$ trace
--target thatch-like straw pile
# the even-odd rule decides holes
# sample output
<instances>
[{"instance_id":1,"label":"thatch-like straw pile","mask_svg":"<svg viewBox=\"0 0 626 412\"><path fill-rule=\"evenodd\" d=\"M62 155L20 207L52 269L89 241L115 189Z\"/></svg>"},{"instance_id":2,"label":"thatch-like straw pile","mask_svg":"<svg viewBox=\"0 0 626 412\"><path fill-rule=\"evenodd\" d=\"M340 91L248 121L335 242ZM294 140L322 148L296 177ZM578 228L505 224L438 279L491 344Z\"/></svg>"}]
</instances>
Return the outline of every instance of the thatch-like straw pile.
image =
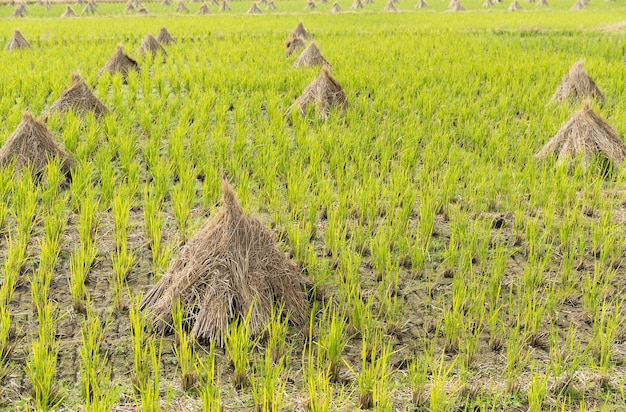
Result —
<instances>
[{"instance_id":1,"label":"thatch-like straw pile","mask_svg":"<svg viewBox=\"0 0 626 412\"><path fill-rule=\"evenodd\" d=\"M269 0L267 3L266 9L269 10L277 10L278 8L276 4L275 4L273 0Z\"/></svg>"},{"instance_id":2,"label":"thatch-like straw pile","mask_svg":"<svg viewBox=\"0 0 626 412\"><path fill-rule=\"evenodd\" d=\"M394 4L393 0L388 0L388 1L383 11L386 12L394 12L394 13L398 11Z\"/></svg>"},{"instance_id":3,"label":"thatch-like straw pile","mask_svg":"<svg viewBox=\"0 0 626 412\"><path fill-rule=\"evenodd\" d=\"M253 2L251 6L247 11L246 14L261 14L262 12L262 10L257 6L256 2Z\"/></svg>"},{"instance_id":4,"label":"thatch-like straw pile","mask_svg":"<svg viewBox=\"0 0 626 412\"><path fill-rule=\"evenodd\" d=\"M584 103L582 109L572 117L544 147L537 153L536 158L542 159L555 154L559 162L577 156L582 156L584 161L588 161L594 156L599 156L608 160L617 166L626 158L626 146L615 130L603 119L593 111L588 104Z\"/></svg>"},{"instance_id":5,"label":"thatch-like straw pile","mask_svg":"<svg viewBox=\"0 0 626 412\"><path fill-rule=\"evenodd\" d=\"M363 9L363 4L361 0L354 0L353 4L352 4L351 8L356 10L359 9Z\"/></svg>"},{"instance_id":6,"label":"thatch-like straw pile","mask_svg":"<svg viewBox=\"0 0 626 412\"><path fill-rule=\"evenodd\" d=\"M49 157L57 157L61 162L61 169L67 175L73 165L72 157L59 147L46 127L41 123L35 120L30 113L24 113L22 121L0 149L0 166L5 166L11 164L14 160L16 170L21 170L28 167L35 173L41 173L47 166Z\"/></svg>"},{"instance_id":7,"label":"thatch-like straw pile","mask_svg":"<svg viewBox=\"0 0 626 412\"><path fill-rule=\"evenodd\" d=\"M518 11L522 10L522 8L520 4L519 4L517 0L514 0L510 5L508 9L510 11Z\"/></svg>"},{"instance_id":8,"label":"thatch-like straw pile","mask_svg":"<svg viewBox=\"0 0 626 412\"><path fill-rule=\"evenodd\" d=\"M99 74L101 74L104 72L114 73L118 72L122 74L123 77L126 77L130 71L135 70L139 70L139 66L137 62L133 59L124 53L122 46L118 45L116 50L114 54L100 71Z\"/></svg>"},{"instance_id":9,"label":"thatch-like straw pile","mask_svg":"<svg viewBox=\"0 0 626 412\"><path fill-rule=\"evenodd\" d=\"M340 13L342 10L340 6L336 1L331 8L330 11L332 13Z\"/></svg>"},{"instance_id":10,"label":"thatch-like straw pile","mask_svg":"<svg viewBox=\"0 0 626 412\"><path fill-rule=\"evenodd\" d=\"M177 6L175 10L176 12L183 13L188 13L189 11L189 10L182 1L180 1Z\"/></svg>"},{"instance_id":11,"label":"thatch-like straw pile","mask_svg":"<svg viewBox=\"0 0 626 412\"><path fill-rule=\"evenodd\" d=\"M70 111L74 111L83 116L92 111L96 116L101 116L107 113L107 109L97 97L93 93L90 87L84 81L78 73L72 74L72 80L70 85L51 106L49 110L50 113L58 112L62 113Z\"/></svg>"},{"instance_id":12,"label":"thatch-like straw pile","mask_svg":"<svg viewBox=\"0 0 626 412\"><path fill-rule=\"evenodd\" d=\"M290 108L289 112L296 108L304 115L309 105L314 104L318 108L319 112L323 119L327 118L332 108L343 110L347 109L348 103L347 98L340 84L331 76L327 67L323 67L318 78L309 84L302 94Z\"/></svg>"},{"instance_id":13,"label":"thatch-like straw pile","mask_svg":"<svg viewBox=\"0 0 626 412\"><path fill-rule=\"evenodd\" d=\"M171 5L171 4L170 0L163 0L161 3L162 6L166 6L166 7Z\"/></svg>"},{"instance_id":14,"label":"thatch-like straw pile","mask_svg":"<svg viewBox=\"0 0 626 412\"><path fill-rule=\"evenodd\" d=\"M143 55L149 53L155 56L159 53L166 57L167 53L163 47L155 37L151 34L147 34L142 40L141 44L139 48L139 52Z\"/></svg>"},{"instance_id":15,"label":"thatch-like straw pile","mask_svg":"<svg viewBox=\"0 0 626 412\"><path fill-rule=\"evenodd\" d=\"M296 32L291 32L286 40L285 45L286 55L289 56L298 51L305 48L305 44L303 40L299 36L294 33Z\"/></svg>"},{"instance_id":16,"label":"thatch-like straw pile","mask_svg":"<svg viewBox=\"0 0 626 412\"><path fill-rule=\"evenodd\" d=\"M294 28L293 33L299 37L304 40L309 40L312 38L311 37L308 32L305 28L302 22L299 22L295 29Z\"/></svg>"},{"instance_id":17,"label":"thatch-like straw pile","mask_svg":"<svg viewBox=\"0 0 626 412\"><path fill-rule=\"evenodd\" d=\"M83 14L93 14L97 11L95 3L89 2L84 8L82 11Z\"/></svg>"},{"instance_id":18,"label":"thatch-like straw pile","mask_svg":"<svg viewBox=\"0 0 626 412\"><path fill-rule=\"evenodd\" d=\"M317 7L314 0L309 0L304 8L304 10L312 10L317 9Z\"/></svg>"},{"instance_id":19,"label":"thatch-like straw pile","mask_svg":"<svg viewBox=\"0 0 626 412\"><path fill-rule=\"evenodd\" d=\"M205 15L212 14L212 13L206 2L202 4L203 5L199 8L198 13L200 15Z\"/></svg>"},{"instance_id":20,"label":"thatch-like straw pile","mask_svg":"<svg viewBox=\"0 0 626 412\"><path fill-rule=\"evenodd\" d=\"M574 11L580 11L584 9L586 4L582 1L581 0L577 0L575 4L572 6L571 10Z\"/></svg>"},{"instance_id":21,"label":"thatch-like straw pile","mask_svg":"<svg viewBox=\"0 0 626 412\"><path fill-rule=\"evenodd\" d=\"M10 38L5 47L6 50L10 50L28 48L32 47L28 41L24 38L20 31L15 30L12 37Z\"/></svg>"},{"instance_id":22,"label":"thatch-like straw pile","mask_svg":"<svg viewBox=\"0 0 626 412\"><path fill-rule=\"evenodd\" d=\"M325 66L330 66L329 62L324 58L320 51L315 42L311 42L301 54L294 64L293 66L294 68L305 67L313 67L318 65Z\"/></svg>"},{"instance_id":23,"label":"thatch-like straw pile","mask_svg":"<svg viewBox=\"0 0 626 412\"><path fill-rule=\"evenodd\" d=\"M450 11L455 12L464 11L466 10L458 0L453 0L449 8Z\"/></svg>"},{"instance_id":24,"label":"thatch-like straw pile","mask_svg":"<svg viewBox=\"0 0 626 412\"><path fill-rule=\"evenodd\" d=\"M231 9L226 0L223 0L219 8L220 11L230 11Z\"/></svg>"},{"instance_id":25,"label":"thatch-like straw pile","mask_svg":"<svg viewBox=\"0 0 626 412\"><path fill-rule=\"evenodd\" d=\"M283 305L291 323L302 324L306 318L307 306L304 290L304 280L298 267L277 248L272 235L257 218L245 215L232 189L224 182L222 204L216 215L183 247L171 264L166 275L144 296L140 306L152 317L155 330L168 331L172 322L172 305L180 301L185 309L185 318L193 336L200 341L215 339L221 344L231 321L245 317L250 310L250 330L253 335L260 333L266 325L274 305Z\"/></svg>"},{"instance_id":26,"label":"thatch-like straw pile","mask_svg":"<svg viewBox=\"0 0 626 412\"><path fill-rule=\"evenodd\" d=\"M485 0L483 4L482 5L483 8L490 8L494 6L494 2L493 4L492 0Z\"/></svg>"},{"instance_id":27,"label":"thatch-like straw pile","mask_svg":"<svg viewBox=\"0 0 626 412\"><path fill-rule=\"evenodd\" d=\"M22 18L27 12L26 8L24 4L19 4L14 10L11 16L11 17L16 18Z\"/></svg>"},{"instance_id":28,"label":"thatch-like straw pile","mask_svg":"<svg viewBox=\"0 0 626 412\"><path fill-rule=\"evenodd\" d=\"M67 18L76 17L76 15L74 11L71 6L67 5L66 9L62 15L60 16L63 18Z\"/></svg>"},{"instance_id":29,"label":"thatch-like straw pile","mask_svg":"<svg viewBox=\"0 0 626 412\"><path fill-rule=\"evenodd\" d=\"M163 45L174 44L176 43L176 41L165 27L162 27L159 32L156 38L159 43Z\"/></svg>"},{"instance_id":30,"label":"thatch-like straw pile","mask_svg":"<svg viewBox=\"0 0 626 412\"><path fill-rule=\"evenodd\" d=\"M548 1L546 0L539 0L539 2L537 4L538 7L545 7L549 6Z\"/></svg>"},{"instance_id":31,"label":"thatch-like straw pile","mask_svg":"<svg viewBox=\"0 0 626 412\"><path fill-rule=\"evenodd\" d=\"M585 98L593 98L602 103L606 99L597 86L594 81L587 73L584 68L584 61L577 61L567 74L563 78L551 100L554 101L579 101Z\"/></svg>"},{"instance_id":32,"label":"thatch-like straw pile","mask_svg":"<svg viewBox=\"0 0 626 412\"><path fill-rule=\"evenodd\" d=\"M416 8L421 9L419 8L424 8L428 7L428 5L425 0L419 0L415 7Z\"/></svg>"}]
</instances>

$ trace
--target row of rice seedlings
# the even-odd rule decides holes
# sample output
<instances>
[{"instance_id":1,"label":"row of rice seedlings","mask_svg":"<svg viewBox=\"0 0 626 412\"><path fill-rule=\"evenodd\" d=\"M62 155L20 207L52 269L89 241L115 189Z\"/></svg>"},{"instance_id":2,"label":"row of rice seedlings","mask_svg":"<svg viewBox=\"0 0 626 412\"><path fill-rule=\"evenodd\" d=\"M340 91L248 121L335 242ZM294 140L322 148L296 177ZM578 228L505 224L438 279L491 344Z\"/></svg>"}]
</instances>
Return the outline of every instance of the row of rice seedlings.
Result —
<instances>
[{"instance_id":1,"label":"row of rice seedlings","mask_svg":"<svg viewBox=\"0 0 626 412\"><path fill-rule=\"evenodd\" d=\"M12 187L14 180L13 172L9 168L4 168L0 174L0 233L7 233L7 255L4 262L3 269L3 281L0 287L0 381L1 383L9 371L9 367L8 360L16 344L15 337L15 325L12 320L9 304L12 298L19 270L22 264L17 262L24 259L26 251L26 243L22 240L22 246L17 249L13 242L11 232L4 226L9 213L9 199L12 192Z\"/></svg>"},{"instance_id":2,"label":"row of rice seedlings","mask_svg":"<svg viewBox=\"0 0 626 412\"><path fill-rule=\"evenodd\" d=\"M129 315L131 326L131 343L133 352L134 366L134 370L131 376L131 380L136 398L136 403L145 411L155 412L161 410L160 397L160 376L161 358L163 339L158 339L157 345L157 337L148 333L147 328L147 321L144 314L139 309L140 300L141 296L135 296L132 300L129 309Z\"/></svg>"},{"instance_id":3,"label":"row of rice seedlings","mask_svg":"<svg viewBox=\"0 0 626 412\"><path fill-rule=\"evenodd\" d=\"M258 339L253 339L251 335L250 326L250 317L253 309L251 306L245 318L236 321L231 323L227 333L224 337L224 345L226 353L234 369L232 381L233 386L237 389L242 389L250 384L250 368L252 351L256 347Z\"/></svg>"},{"instance_id":4,"label":"row of rice seedlings","mask_svg":"<svg viewBox=\"0 0 626 412\"><path fill-rule=\"evenodd\" d=\"M210 412L218 412L222 411L219 380L217 378L217 372L215 360L215 340L211 340L208 352L204 358L197 354L194 365L196 373L199 378L198 388L199 396L202 402L203 411Z\"/></svg>"},{"instance_id":5,"label":"row of rice seedlings","mask_svg":"<svg viewBox=\"0 0 626 412\"><path fill-rule=\"evenodd\" d=\"M80 380L81 390L84 401L85 410L96 412L111 410L118 398L118 388L111 384L112 370L107 358L101 354L101 346L104 339L107 322L103 322L97 314L95 314L88 299L86 305L86 317L81 326L81 345L78 350L81 361L80 364Z\"/></svg>"},{"instance_id":6,"label":"row of rice seedlings","mask_svg":"<svg viewBox=\"0 0 626 412\"><path fill-rule=\"evenodd\" d=\"M198 381L198 377L197 372L194 366L195 355L194 346L195 343L193 338L185 329L185 325L187 321L185 318L186 314L183 304L179 300L172 308L172 325L176 337L176 341L173 350L181 371L181 387L183 391L188 391L197 387Z\"/></svg>"},{"instance_id":7,"label":"row of rice seedlings","mask_svg":"<svg viewBox=\"0 0 626 412\"><path fill-rule=\"evenodd\" d=\"M127 277L135 260L135 256L128 246L129 220L133 197L135 192L131 186L124 184L119 186L117 192L114 197L112 210L115 229L114 235L115 243L115 250L111 253L111 257L113 266L113 272L110 277L109 281L113 289L113 305L116 310L120 310L124 308L123 298L124 292L127 288Z\"/></svg>"}]
</instances>

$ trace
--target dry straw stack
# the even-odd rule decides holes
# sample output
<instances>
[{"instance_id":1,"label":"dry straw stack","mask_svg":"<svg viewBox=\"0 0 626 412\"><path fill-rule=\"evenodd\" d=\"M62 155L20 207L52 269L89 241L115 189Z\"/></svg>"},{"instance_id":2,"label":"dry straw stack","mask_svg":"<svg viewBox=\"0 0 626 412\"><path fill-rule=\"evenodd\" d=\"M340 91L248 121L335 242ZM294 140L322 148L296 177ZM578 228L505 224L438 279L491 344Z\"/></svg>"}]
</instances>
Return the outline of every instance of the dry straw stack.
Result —
<instances>
[{"instance_id":1,"label":"dry straw stack","mask_svg":"<svg viewBox=\"0 0 626 412\"><path fill-rule=\"evenodd\" d=\"M580 156L587 162L596 155L607 160L618 166L626 157L626 146L615 130L603 119L593 111L589 104L584 103L582 109L566 122L558 132L536 155L536 159L542 159L554 154L559 162Z\"/></svg>"},{"instance_id":2,"label":"dry straw stack","mask_svg":"<svg viewBox=\"0 0 626 412\"><path fill-rule=\"evenodd\" d=\"M113 74L119 72L125 79L129 72L135 70L135 71L139 70L139 66L137 62L133 59L124 53L122 46L118 45L116 50L114 54L100 71L99 74L106 72Z\"/></svg>"},{"instance_id":3,"label":"dry straw stack","mask_svg":"<svg viewBox=\"0 0 626 412\"><path fill-rule=\"evenodd\" d=\"M305 44L303 40L292 31L288 36L288 37L285 43L285 47L286 55L289 56L298 51L305 48Z\"/></svg>"},{"instance_id":4,"label":"dry straw stack","mask_svg":"<svg viewBox=\"0 0 626 412\"><path fill-rule=\"evenodd\" d=\"M510 11L518 11L522 10L522 8L520 4L519 4L517 0L514 0L510 5L508 9Z\"/></svg>"},{"instance_id":5,"label":"dry straw stack","mask_svg":"<svg viewBox=\"0 0 626 412\"><path fill-rule=\"evenodd\" d=\"M266 9L269 10L277 10L278 8L276 4L275 4L273 0L269 0L267 3Z\"/></svg>"},{"instance_id":6,"label":"dry straw stack","mask_svg":"<svg viewBox=\"0 0 626 412\"><path fill-rule=\"evenodd\" d=\"M262 10L257 6L256 2L253 2L251 6L247 11L246 14L261 14L262 12Z\"/></svg>"},{"instance_id":7,"label":"dry straw stack","mask_svg":"<svg viewBox=\"0 0 626 412\"><path fill-rule=\"evenodd\" d=\"M394 13L398 11L394 4L393 0L388 0L388 1L384 9L382 10L385 12L392 12Z\"/></svg>"},{"instance_id":8,"label":"dry straw stack","mask_svg":"<svg viewBox=\"0 0 626 412\"><path fill-rule=\"evenodd\" d=\"M309 0L304 8L304 10L312 10L317 9L317 7L314 0Z\"/></svg>"},{"instance_id":9,"label":"dry straw stack","mask_svg":"<svg viewBox=\"0 0 626 412\"><path fill-rule=\"evenodd\" d=\"M30 113L25 113L21 122L13 133L6 141L0 150L0 166L6 166L14 162L16 170L21 170L25 168L30 168L33 172L38 174L44 171L48 163L49 157L55 157L59 159L61 163L61 168L64 173L68 175L73 163L71 156L61 149L55 142L51 134L43 124L35 120Z\"/></svg>"},{"instance_id":10,"label":"dry straw stack","mask_svg":"<svg viewBox=\"0 0 626 412\"><path fill-rule=\"evenodd\" d=\"M354 0L353 4L352 4L351 8L356 10L360 9L363 9L363 4L361 0Z\"/></svg>"},{"instance_id":11,"label":"dry straw stack","mask_svg":"<svg viewBox=\"0 0 626 412\"><path fill-rule=\"evenodd\" d=\"M326 119L329 115L332 108L336 108L340 110L345 110L348 105L348 100L340 84L331 75L327 67L323 67L318 78L309 84L302 94L290 108L289 112L296 108L304 115L308 107L312 104L316 106L322 118Z\"/></svg>"},{"instance_id":12,"label":"dry straw stack","mask_svg":"<svg viewBox=\"0 0 626 412\"><path fill-rule=\"evenodd\" d=\"M98 117L107 114L107 109L104 105L93 93L91 89L85 82L77 72L72 75L72 80L70 85L50 107L49 113L59 112L62 113L72 111L84 116L92 112Z\"/></svg>"},{"instance_id":13,"label":"dry straw stack","mask_svg":"<svg viewBox=\"0 0 626 412\"><path fill-rule=\"evenodd\" d=\"M6 50L10 50L30 48L32 47L28 41L24 38L20 31L15 30L12 37L10 38L5 47Z\"/></svg>"},{"instance_id":14,"label":"dry straw stack","mask_svg":"<svg viewBox=\"0 0 626 412\"><path fill-rule=\"evenodd\" d=\"M166 56L167 54L165 50L158 40L151 34L147 34L143 39L139 48L139 52L143 55L150 53L154 57L160 52L162 56Z\"/></svg>"},{"instance_id":15,"label":"dry straw stack","mask_svg":"<svg viewBox=\"0 0 626 412\"><path fill-rule=\"evenodd\" d=\"M163 45L175 44L176 40L172 37L168 30L164 27L162 27L159 32L156 38L159 43Z\"/></svg>"},{"instance_id":16,"label":"dry straw stack","mask_svg":"<svg viewBox=\"0 0 626 412\"><path fill-rule=\"evenodd\" d=\"M219 8L220 11L230 11L231 9L226 0L223 0Z\"/></svg>"},{"instance_id":17,"label":"dry straw stack","mask_svg":"<svg viewBox=\"0 0 626 412\"><path fill-rule=\"evenodd\" d=\"M206 2L202 4L203 5L199 8L198 13L200 15L205 15L212 14L212 13Z\"/></svg>"},{"instance_id":18,"label":"dry straw stack","mask_svg":"<svg viewBox=\"0 0 626 412\"><path fill-rule=\"evenodd\" d=\"M425 0L419 0L415 7L419 9L428 7L428 5Z\"/></svg>"},{"instance_id":19,"label":"dry straw stack","mask_svg":"<svg viewBox=\"0 0 626 412\"><path fill-rule=\"evenodd\" d=\"M295 62L293 66L295 68L305 67L324 66L330 66L329 62L327 61L321 53L315 42L311 42L304 50L299 57Z\"/></svg>"},{"instance_id":20,"label":"dry straw stack","mask_svg":"<svg viewBox=\"0 0 626 412\"><path fill-rule=\"evenodd\" d=\"M339 13L343 11L338 3L339 2L335 2L331 8L330 11L332 13Z\"/></svg>"},{"instance_id":21,"label":"dry straw stack","mask_svg":"<svg viewBox=\"0 0 626 412\"><path fill-rule=\"evenodd\" d=\"M223 343L223 338L233 320L243 318L250 312L250 328L253 336L265 329L274 305L282 305L290 321L295 324L302 324L306 318L307 304L304 291L305 281L298 267L277 248L272 235L259 219L245 215L237 200L234 191L224 182L221 207L216 214L180 251L171 264L166 275L144 296L141 306L152 318L155 330L168 331L172 322L172 305L180 301L185 310L191 332L195 338L201 341L216 339L218 343Z\"/></svg>"},{"instance_id":22,"label":"dry straw stack","mask_svg":"<svg viewBox=\"0 0 626 412\"><path fill-rule=\"evenodd\" d=\"M189 10L182 1L180 1L177 6L175 10L176 12L181 13L188 13L189 11Z\"/></svg>"},{"instance_id":23,"label":"dry straw stack","mask_svg":"<svg viewBox=\"0 0 626 412\"><path fill-rule=\"evenodd\" d=\"M554 101L580 101L586 98L592 98L597 100L598 102L603 103L605 99L604 95L599 89L592 78L587 73L584 68L584 63L582 60L575 63L568 73L564 76L551 100Z\"/></svg>"}]
</instances>

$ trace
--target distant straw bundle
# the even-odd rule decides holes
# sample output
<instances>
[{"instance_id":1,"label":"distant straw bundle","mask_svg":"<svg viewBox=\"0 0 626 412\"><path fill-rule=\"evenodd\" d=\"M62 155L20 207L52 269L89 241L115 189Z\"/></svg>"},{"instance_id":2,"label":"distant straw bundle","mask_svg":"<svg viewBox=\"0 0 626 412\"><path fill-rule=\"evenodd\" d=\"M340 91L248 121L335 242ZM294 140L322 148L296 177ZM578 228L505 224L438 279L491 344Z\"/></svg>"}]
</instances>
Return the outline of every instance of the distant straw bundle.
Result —
<instances>
[{"instance_id":1,"label":"distant straw bundle","mask_svg":"<svg viewBox=\"0 0 626 412\"><path fill-rule=\"evenodd\" d=\"M28 41L24 38L20 31L15 30L12 37L10 38L5 47L6 50L10 50L28 48L32 47Z\"/></svg>"},{"instance_id":2,"label":"distant straw bundle","mask_svg":"<svg viewBox=\"0 0 626 412\"><path fill-rule=\"evenodd\" d=\"M305 44L303 40L299 36L294 33L296 32L291 32L288 37L285 43L285 47L286 55L290 56L294 53L305 48Z\"/></svg>"},{"instance_id":3,"label":"distant straw bundle","mask_svg":"<svg viewBox=\"0 0 626 412\"><path fill-rule=\"evenodd\" d=\"M593 98L602 103L604 102L605 98L603 94L599 89L592 78L587 73L584 68L584 61L581 60L575 63L567 74L563 78L551 100L554 101L579 101L585 98Z\"/></svg>"},{"instance_id":4,"label":"distant straw bundle","mask_svg":"<svg viewBox=\"0 0 626 412\"><path fill-rule=\"evenodd\" d=\"M148 53L152 54L152 56L156 56L159 53L166 57L167 53L163 47L155 37L151 34L147 34L143 39L139 48L139 52L144 55Z\"/></svg>"},{"instance_id":5,"label":"distant straw bundle","mask_svg":"<svg viewBox=\"0 0 626 412\"><path fill-rule=\"evenodd\" d=\"M100 71L99 74L106 72L112 73L120 72L125 79L129 72L135 70L139 70L139 66L137 62L133 59L124 53L122 46L118 45L116 50L114 54Z\"/></svg>"},{"instance_id":6,"label":"distant straw bundle","mask_svg":"<svg viewBox=\"0 0 626 412\"><path fill-rule=\"evenodd\" d=\"M305 67L311 67L319 65L324 66L330 66L329 62L327 61L321 53L315 42L311 42L308 47L304 50L294 64L294 68Z\"/></svg>"},{"instance_id":7,"label":"distant straw bundle","mask_svg":"<svg viewBox=\"0 0 626 412\"><path fill-rule=\"evenodd\" d=\"M83 116L93 112L97 117L107 114L107 109L97 97L93 93L91 89L85 82L78 73L74 73L69 87L63 91L59 98L50 106L49 113L59 112L61 113L73 111Z\"/></svg>"},{"instance_id":8,"label":"distant straw bundle","mask_svg":"<svg viewBox=\"0 0 626 412\"><path fill-rule=\"evenodd\" d=\"M262 10L257 6L256 2L253 2L251 6L247 11L246 14L261 14L262 12Z\"/></svg>"},{"instance_id":9,"label":"distant straw bundle","mask_svg":"<svg viewBox=\"0 0 626 412\"><path fill-rule=\"evenodd\" d=\"M176 41L165 27L162 27L159 32L156 38L159 43L163 45L174 44L176 43Z\"/></svg>"},{"instance_id":10,"label":"distant straw bundle","mask_svg":"<svg viewBox=\"0 0 626 412\"><path fill-rule=\"evenodd\" d=\"M594 156L600 156L618 166L626 157L626 146L615 130L603 119L593 111L588 104L584 103L582 109L573 116L558 132L537 154L535 158L542 159L554 154L560 161L581 155L584 161L588 161Z\"/></svg>"},{"instance_id":11,"label":"distant straw bundle","mask_svg":"<svg viewBox=\"0 0 626 412\"><path fill-rule=\"evenodd\" d=\"M322 118L326 120L332 108L343 110L347 109L348 103L347 98L341 86L330 74L327 67L323 67L319 77L308 85L302 94L290 108L289 112L296 108L304 115L309 105L314 104L317 108Z\"/></svg>"},{"instance_id":12,"label":"distant straw bundle","mask_svg":"<svg viewBox=\"0 0 626 412\"><path fill-rule=\"evenodd\" d=\"M339 2L335 2L331 8L330 11L330 13L339 13L343 11L338 3Z\"/></svg>"},{"instance_id":13,"label":"distant straw bundle","mask_svg":"<svg viewBox=\"0 0 626 412\"><path fill-rule=\"evenodd\" d=\"M522 10L522 8L520 4L519 4L517 0L514 0L510 5L508 9L510 11L518 11Z\"/></svg>"}]
</instances>

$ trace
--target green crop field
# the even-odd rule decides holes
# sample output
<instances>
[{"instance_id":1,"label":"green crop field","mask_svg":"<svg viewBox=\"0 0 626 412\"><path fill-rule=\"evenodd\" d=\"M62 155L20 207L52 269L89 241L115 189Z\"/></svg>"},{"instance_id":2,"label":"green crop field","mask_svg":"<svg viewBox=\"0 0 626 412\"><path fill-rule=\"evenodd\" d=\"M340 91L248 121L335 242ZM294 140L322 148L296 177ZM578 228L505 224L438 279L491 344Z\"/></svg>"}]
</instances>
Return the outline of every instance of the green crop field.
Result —
<instances>
[{"instance_id":1,"label":"green crop field","mask_svg":"<svg viewBox=\"0 0 626 412\"><path fill-rule=\"evenodd\" d=\"M0 45L4 46L18 29L32 48L0 51L0 147L30 114L48 129L55 143L74 159L67 177L63 162L51 155L42 171L18 167L19 158L0 168L0 411L79 411L626 411L626 165L583 157L538 160L535 155L586 102L622 137L626 137L626 3L593 0L580 11L571 11L574 0L550 0L547 7L520 0L521 11L510 12L508 1L483 9L483 0L460 0L466 12L448 12L448 0L426 0L428 7L416 9L417 0L396 2L397 13L385 13L383 0L352 10L352 0L338 0L343 13L331 13L332 0L305 11L306 0L274 0L278 9L246 16L252 2L232 1L226 13L209 3L212 15L196 15L202 3L186 2L189 13L175 13L178 4L144 3L148 15L125 10L126 3L99 3L95 15L81 14L85 4L71 4L78 17L61 18L68 4L28 5L24 18L11 18L16 6L0 5ZM307 311L299 324L276 302L259 332L250 321L251 312L235 314L222 339L196 340L190 325L197 313L173 301L169 332L153 328L153 316L141 307L142 296L173 270L170 265L204 225L222 212L222 183L228 181L245 213L257 217L272 234L277 248L294 262L305 280ZM321 73L320 66L293 68L300 51L286 57L285 40L302 21L347 97L347 108L331 107L327 117L311 106L299 114L293 103ZM104 115L49 112L77 72L109 111ZM551 102L563 75L579 60L606 98ZM126 76L100 71L120 45L140 66ZM177 41L154 56L138 52L143 38L165 27Z\"/></svg>"}]
</instances>

